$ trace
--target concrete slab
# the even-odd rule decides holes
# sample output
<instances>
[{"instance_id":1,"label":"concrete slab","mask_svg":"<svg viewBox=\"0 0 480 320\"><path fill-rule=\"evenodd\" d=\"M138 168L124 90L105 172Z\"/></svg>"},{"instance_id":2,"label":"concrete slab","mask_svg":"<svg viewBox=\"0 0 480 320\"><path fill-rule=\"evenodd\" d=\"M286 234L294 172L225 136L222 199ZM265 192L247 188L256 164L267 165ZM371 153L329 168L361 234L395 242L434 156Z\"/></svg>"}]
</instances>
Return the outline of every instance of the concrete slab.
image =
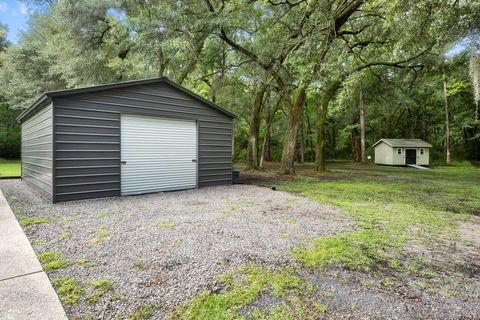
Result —
<instances>
[{"instance_id":1,"label":"concrete slab","mask_svg":"<svg viewBox=\"0 0 480 320\"><path fill-rule=\"evenodd\" d=\"M14 218L12 219L2 218L0 222L0 281L9 278L25 274L41 271L43 270L41 265L36 256L30 244L18 223ZM3 194L0 198L0 203L2 200ZM2 210L0 207L0 213Z\"/></svg>"},{"instance_id":2,"label":"concrete slab","mask_svg":"<svg viewBox=\"0 0 480 320\"><path fill-rule=\"evenodd\" d=\"M0 281L0 319L10 320L31 320L35 319L50 320L56 320L67 319L62 306L47 276L44 272L39 272L7 280Z\"/></svg>"},{"instance_id":3,"label":"concrete slab","mask_svg":"<svg viewBox=\"0 0 480 320\"><path fill-rule=\"evenodd\" d=\"M67 319L65 312L47 276L43 270L29 242L9 206L2 192L0 190L0 319L47 319Z\"/></svg>"}]
</instances>

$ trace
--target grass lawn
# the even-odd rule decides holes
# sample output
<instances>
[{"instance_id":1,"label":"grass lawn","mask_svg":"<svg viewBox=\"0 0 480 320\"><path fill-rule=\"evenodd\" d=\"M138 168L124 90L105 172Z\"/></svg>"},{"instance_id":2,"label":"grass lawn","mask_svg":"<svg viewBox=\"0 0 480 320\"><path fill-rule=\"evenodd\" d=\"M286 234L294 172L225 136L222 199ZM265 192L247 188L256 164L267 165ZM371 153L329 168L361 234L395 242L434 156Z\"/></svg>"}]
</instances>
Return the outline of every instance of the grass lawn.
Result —
<instances>
[{"instance_id":1,"label":"grass lawn","mask_svg":"<svg viewBox=\"0 0 480 320\"><path fill-rule=\"evenodd\" d=\"M341 263L350 268L366 271L387 265L393 268L408 268L408 263L404 256L410 256L412 247L442 254L446 244L452 241L466 243L470 236L462 237L460 228L463 223L468 223L480 215L480 167L470 163L436 167L432 170L422 170L399 167L333 163L330 167L330 172L320 177L302 176L293 181L279 183L279 189L296 192L315 200L342 208L348 218L352 219L359 228L355 231L328 238L319 238L312 245L296 250L296 257L309 266L324 267L331 263Z\"/></svg>"},{"instance_id":2,"label":"grass lawn","mask_svg":"<svg viewBox=\"0 0 480 320\"><path fill-rule=\"evenodd\" d=\"M298 286L308 286L305 279L295 278L292 274L298 275L307 272L310 278L340 277L341 284L361 287L354 290L368 290L384 292L401 300L404 291L415 292L420 291L441 305L449 299L458 298L480 302L480 280L478 276L480 268L480 163L461 162L448 166L437 166L430 170L341 162L328 163L328 173L315 173L311 164L300 166L295 176L282 175L278 165L270 164L265 171L242 171L245 183L274 186L279 190L298 194L342 210L345 220L356 225L352 230L326 237L320 237L293 249L291 254L298 263L290 272L277 275L281 280L270 275L265 276L265 283L259 286L261 272L257 271L253 275L243 274L243 279L232 284L230 279L222 293L204 293L175 313L173 318L181 319L208 318L213 316L219 319L234 318L237 311L247 306L267 292L267 288L275 288L277 282L286 281L288 289L294 291L275 308L255 310L250 318L291 319L329 318L329 308L323 304L325 296L315 299L304 290L298 290ZM348 316L356 312L342 314L337 310L330 312L332 316ZM252 296L255 289L264 291ZM341 303L333 301L334 306Z\"/></svg>"},{"instance_id":3,"label":"grass lawn","mask_svg":"<svg viewBox=\"0 0 480 320\"><path fill-rule=\"evenodd\" d=\"M21 167L20 160L9 160L1 159L0 157L0 177L14 177L18 176L18 178L21 174Z\"/></svg>"}]
</instances>

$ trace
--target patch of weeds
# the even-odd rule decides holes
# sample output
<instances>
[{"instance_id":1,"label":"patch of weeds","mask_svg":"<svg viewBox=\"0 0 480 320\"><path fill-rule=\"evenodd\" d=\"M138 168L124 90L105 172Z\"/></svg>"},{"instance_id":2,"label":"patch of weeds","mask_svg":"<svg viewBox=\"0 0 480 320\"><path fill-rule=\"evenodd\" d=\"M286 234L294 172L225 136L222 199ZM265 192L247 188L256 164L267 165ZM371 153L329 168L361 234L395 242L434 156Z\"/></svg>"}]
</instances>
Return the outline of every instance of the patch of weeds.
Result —
<instances>
[{"instance_id":1,"label":"patch of weeds","mask_svg":"<svg viewBox=\"0 0 480 320\"><path fill-rule=\"evenodd\" d=\"M113 214L112 212L101 212L97 214L97 217L102 218L103 218L107 217Z\"/></svg>"},{"instance_id":2,"label":"patch of weeds","mask_svg":"<svg viewBox=\"0 0 480 320\"><path fill-rule=\"evenodd\" d=\"M438 276L438 274L432 270L434 267L431 263L420 257L417 257L414 262L409 264L406 266L406 270L409 274L420 277L430 279L432 279Z\"/></svg>"},{"instance_id":3,"label":"patch of weeds","mask_svg":"<svg viewBox=\"0 0 480 320\"><path fill-rule=\"evenodd\" d=\"M45 239L35 238L30 241L32 245L36 246L41 247L45 246L47 243L47 241Z\"/></svg>"},{"instance_id":4,"label":"patch of weeds","mask_svg":"<svg viewBox=\"0 0 480 320\"><path fill-rule=\"evenodd\" d=\"M428 282L422 281L417 281L416 284L421 288L428 293L432 295L436 293L436 291L434 287L430 284Z\"/></svg>"},{"instance_id":5,"label":"patch of weeds","mask_svg":"<svg viewBox=\"0 0 480 320\"><path fill-rule=\"evenodd\" d=\"M175 241L175 245L177 246L181 246L183 244L184 240L180 239L178 239Z\"/></svg>"},{"instance_id":6,"label":"patch of weeds","mask_svg":"<svg viewBox=\"0 0 480 320\"><path fill-rule=\"evenodd\" d=\"M142 306L133 312L127 319L128 320L143 320L150 319L155 313L159 308L159 304L148 304Z\"/></svg>"},{"instance_id":7,"label":"patch of weeds","mask_svg":"<svg viewBox=\"0 0 480 320\"><path fill-rule=\"evenodd\" d=\"M444 297L450 298L457 297L460 295L460 292L456 290L449 287L445 287L443 291L443 292Z\"/></svg>"},{"instance_id":8,"label":"patch of weeds","mask_svg":"<svg viewBox=\"0 0 480 320\"><path fill-rule=\"evenodd\" d=\"M112 300L115 301L126 301L128 300L128 296L119 294L116 294L112 296Z\"/></svg>"},{"instance_id":9,"label":"patch of weeds","mask_svg":"<svg viewBox=\"0 0 480 320\"><path fill-rule=\"evenodd\" d=\"M149 268L149 265L146 263L142 261L138 261L134 263L133 266L134 267L139 270L145 270Z\"/></svg>"},{"instance_id":10,"label":"patch of weeds","mask_svg":"<svg viewBox=\"0 0 480 320\"><path fill-rule=\"evenodd\" d=\"M66 259L62 258L60 253L58 252L52 251L48 251L42 253L38 255L38 257L43 266L44 270L50 270L59 269L65 267L68 263Z\"/></svg>"},{"instance_id":11,"label":"patch of weeds","mask_svg":"<svg viewBox=\"0 0 480 320\"><path fill-rule=\"evenodd\" d=\"M70 278L60 278L52 281L52 284L56 287L60 297L64 303L68 305L72 305L76 303L80 298L83 292L83 291L78 284L78 281Z\"/></svg>"},{"instance_id":12,"label":"patch of weeds","mask_svg":"<svg viewBox=\"0 0 480 320\"><path fill-rule=\"evenodd\" d=\"M297 297L289 297L287 301L282 302L276 306L252 311L252 319L260 319L283 320L294 320L298 319L307 320L316 320L322 317L319 315L326 313L327 309L326 305L319 304L308 299L301 299Z\"/></svg>"},{"instance_id":13,"label":"patch of weeds","mask_svg":"<svg viewBox=\"0 0 480 320\"><path fill-rule=\"evenodd\" d=\"M102 241L110 236L110 232L106 231L99 231L95 234L98 236L94 238L89 241L90 246L91 245L95 245L101 243Z\"/></svg>"},{"instance_id":14,"label":"patch of weeds","mask_svg":"<svg viewBox=\"0 0 480 320\"><path fill-rule=\"evenodd\" d=\"M113 283L112 283L108 280L104 278L100 278L102 279L95 280L90 283L91 287L95 290L95 292L87 298L87 302L90 303L95 303L99 301L103 296L106 292L113 290Z\"/></svg>"},{"instance_id":15,"label":"patch of weeds","mask_svg":"<svg viewBox=\"0 0 480 320\"><path fill-rule=\"evenodd\" d=\"M75 261L76 264L82 267L91 267L96 266L96 263L92 262L87 259L83 258L80 258Z\"/></svg>"},{"instance_id":16,"label":"patch of weeds","mask_svg":"<svg viewBox=\"0 0 480 320\"><path fill-rule=\"evenodd\" d=\"M155 226L160 229L169 229L175 227L175 224L171 223L156 223Z\"/></svg>"},{"instance_id":17,"label":"patch of weeds","mask_svg":"<svg viewBox=\"0 0 480 320\"><path fill-rule=\"evenodd\" d=\"M100 243L102 242L101 238L96 237L98 238L94 238L90 240L89 239L89 244L91 245L95 245Z\"/></svg>"},{"instance_id":18,"label":"patch of weeds","mask_svg":"<svg viewBox=\"0 0 480 320\"><path fill-rule=\"evenodd\" d=\"M49 223L50 221L50 219L45 217L42 218L40 217L36 218L31 218L23 219L19 221L20 225L25 226L34 225L38 224Z\"/></svg>"},{"instance_id":19,"label":"patch of weeds","mask_svg":"<svg viewBox=\"0 0 480 320\"><path fill-rule=\"evenodd\" d=\"M223 212L224 215L230 215L234 213L238 208L235 204L231 204L227 206L227 207Z\"/></svg>"},{"instance_id":20,"label":"patch of weeds","mask_svg":"<svg viewBox=\"0 0 480 320\"><path fill-rule=\"evenodd\" d=\"M397 280L395 278L387 277L388 278L383 278L380 282L381 285L389 289L391 289L397 284Z\"/></svg>"},{"instance_id":21,"label":"patch of weeds","mask_svg":"<svg viewBox=\"0 0 480 320\"><path fill-rule=\"evenodd\" d=\"M176 310L169 317L169 319L231 319L238 318L238 312L243 308L249 305L264 294L271 294L279 298L297 295L301 295L313 291L313 288L305 283L291 271L286 269L281 271L274 272L266 269L250 265L240 269L235 272L219 277L219 281L225 288L221 293L215 293L206 291L194 298L191 302Z\"/></svg>"},{"instance_id":22,"label":"patch of weeds","mask_svg":"<svg viewBox=\"0 0 480 320\"><path fill-rule=\"evenodd\" d=\"M298 222L297 219L291 216L287 216L285 219L285 221L291 224L296 224Z\"/></svg>"},{"instance_id":23,"label":"patch of weeds","mask_svg":"<svg viewBox=\"0 0 480 320\"><path fill-rule=\"evenodd\" d=\"M65 232L67 233L64 233L60 234L60 238L62 239L66 239L71 237L72 236L71 233Z\"/></svg>"},{"instance_id":24,"label":"patch of weeds","mask_svg":"<svg viewBox=\"0 0 480 320\"><path fill-rule=\"evenodd\" d=\"M317 267L321 269L330 264L340 263L353 270L358 270L367 272L372 270L380 262L388 262L393 259L384 254L386 248L392 247L395 243L395 239L393 239L383 232L372 230L361 230L335 236L325 237L315 240L311 247L295 248L294 253L295 257L309 267Z\"/></svg>"},{"instance_id":25,"label":"patch of weeds","mask_svg":"<svg viewBox=\"0 0 480 320\"><path fill-rule=\"evenodd\" d=\"M97 232L97 235L102 238L108 237L110 236L110 232L106 231L101 231Z\"/></svg>"},{"instance_id":26,"label":"patch of weeds","mask_svg":"<svg viewBox=\"0 0 480 320\"><path fill-rule=\"evenodd\" d=\"M280 236L281 239L288 240L290 237L289 233L288 233L284 232L286 233L281 233Z\"/></svg>"},{"instance_id":27,"label":"patch of weeds","mask_svg":"<svg viewBox=\"0 0 480 320\"><path fill-rule=\"evenodd\" d=\"M20 210L16 210L15 213L15 215L20 216L28 215L28 213Z\"/></svg>"}]
</instances>

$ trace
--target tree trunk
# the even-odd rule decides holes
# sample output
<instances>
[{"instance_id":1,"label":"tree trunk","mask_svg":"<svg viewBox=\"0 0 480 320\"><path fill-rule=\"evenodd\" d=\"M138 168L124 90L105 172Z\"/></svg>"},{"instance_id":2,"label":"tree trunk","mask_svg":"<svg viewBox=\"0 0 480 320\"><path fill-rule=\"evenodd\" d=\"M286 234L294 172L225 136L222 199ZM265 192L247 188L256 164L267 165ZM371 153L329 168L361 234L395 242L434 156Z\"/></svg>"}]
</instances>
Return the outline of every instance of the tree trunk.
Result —
<instances>
[{"instance_id":1,"label":"tree trunk","mask_svg":"<svg viewBox=\"0 0 480 320\"><path fill-rule=\"evenodd\" d=\"M326 171L325 166L325 141L326 125L326 121L328 110L328 106L330 101L341 84L341 81L336 81L331 83L321 98L320 103L317 114L317 142L315 158L315 171Z\"/></svg>"},{"instance_id":2,"label":"tree trunk","mask_svg":"<svg viewBox=\"0 0 480 320\"><path fill-rule=\"evenodd\" d=\"M361 157L360 155L361 162L366 162L366 158L365 137L365 110L362 90L360 90L359 100L360 116L360 147Z\"/></svg>"},{"instance_id":3,"label":"tree trunk","mask_svg":"<svg viewBox=\"0 0 480 320\"><path fill-rule=\"evenodd\" d=\"M194 50L193 55L189 60L187 64L184 68L181 73L176 80L177 84L181 85L188 75L194 70L197 65L198 59L203 49L205 41L207 35L206 33L202 33L197 37L195 37L194 41L194 45L195 49Z\"/></svg>"},{"instance_id":4,"label":"tree trunk","mask_svg":"<svg viewBox=\"0 0 480 320\"><path fill-rule=\"evenodd\" d=\"M449 112L448 99L447 80L445 74L443 76L444 102L445 112L445 135L446 133L445 142L445 162L447 165L451 163L450 146L450 131Z\"/></svg>"},{"instance_id":5,"label":"tree trunk","mask_svg":"<svg viewBox=\"0 0 480 320\"><path fill-rule=\"evenodd\" d=\"M322 172L326 171L325 164L325 138L326 124L327 106L322 102L319 108L317 115L317 144L315 160L315 170Z\"/></svg>"},{"instance_id":6,"label":"tree trunk","mask_svg":"<svg viewBox=\"0 0 480 320\"><path fill-rule=\"evenodd\" d=\"M334 122L332 125L332 144L333 158L336 159L336 127Z\"/></svg>"},{"instance_id":7,"label":"tree trunk","mask_svg":"<svg viewBox=\"0 0 480 320\"><path fill-rule=\"evenodd\" d=\"M358 128L354 128L351 133L351 137L352 153L353 157L355 162L360 162L361 160L361 151L359 131Z\"/></svg>"},{"instance_id":8,"label":"tree trunk","mask_svg":"<svg viewBox=\"0 0 480 320\"><path fill-rule=\"evenodd\" d=\"M271 159L270 149L271 147L271 125L273 122L274 117L278 109L281 102L281 96L277 101L275 106L273 110L271 111L267 109L266 111L266 115L265 122L266 122L265 133L263 142L262 147L259 169L263 170L265 161L270 161Z\"/></svg>"},{"instance_id":9,"label":"tree trunk","mask_svg":"<svg viewBox=\"0 0 480 320\"><path fill-rule=\"evenodd\" d=\"M312 137L312 130L310 118L308 110L308 106L306 103L305 108L305 117L307 128L307 138L306 136L307 146L309 151L308 155L309 153L308 161L313 162L314 160L314 143Z\"/></svg>"},{"instance_id":10,"label":"tree trunk","mask_svg":"<svg viewBox=\"0 0 480 320\"><path fill-rule=\"evenodd\" d=\"M284 173L289 174L294 174L294 164L295 154L296 140L302 116L306 94L306 86L301 86L296 97L295 102L291 106L289 112L289 118L287 130L285 135L282 156L283 169Z\"/></svg>"},{"instance_id":11,"label":"tree trunk","mask_svg":"<svg viewBox=\"0 0 480 320\"><path fill-rule=\"evenodd\" d=\"M302 117L300 129L300 137L298 152L298 160L300 164L304 164L305 160L305 150L304 123L304 117Z\"/></svg>"},{"instance_id":12,"label":"tree trunk","mask_svg":"<svg viewBox=\"0 0 480 320\"><path fill-rule=\"evenodd\" d=\"M259 169L258 162L259 159L258 154L258 146L260 123L261 119L260 115L264 97L266 89L266 85L262 85L258 90L255 96L254 102L253 104L248 135L247 157L247 169Z\"/></svg>"}]
</instances>

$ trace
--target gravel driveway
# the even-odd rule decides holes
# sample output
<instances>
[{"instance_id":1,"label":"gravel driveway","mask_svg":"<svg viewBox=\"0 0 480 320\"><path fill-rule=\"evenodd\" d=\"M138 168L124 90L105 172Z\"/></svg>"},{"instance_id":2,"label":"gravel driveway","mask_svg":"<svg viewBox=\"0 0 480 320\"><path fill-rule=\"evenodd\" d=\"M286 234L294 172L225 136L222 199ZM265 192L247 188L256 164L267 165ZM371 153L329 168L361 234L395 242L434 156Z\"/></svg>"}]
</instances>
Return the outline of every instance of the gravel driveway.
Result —
<instances>
[{"instance_id":1,"label":"gravel driveway","mask_svg":"<svg viewBox=\"0 0 480 320\"><path fill-rule=\"evenodd\" d=\"M131 197L111 198L51 204L39 196L19 180L0 180L0 186L20 221L26 218L48 218L50 222L30 225L24 228L37 253L48 251L57 251L70 262L66 267L47 272L51 280L63 277L71 277L78 280L87 292L90 281L104 277L113 283L113 290L108 292L97 303L88 303L83 298L74 305L65 307L71 319L83 319L88 312L95 317L112 318L116 315L127 315L147 304L154 303L161 306L155 317L161 317L172 308L203 290L215 290L215 280L216 276L250 262L260 265L281 266L291 263L290 248L322 235L334 234L351 227L336 209L290 194L256 186L238 185L205 188L194 190Z\"/></svg>"}]
</instances>

